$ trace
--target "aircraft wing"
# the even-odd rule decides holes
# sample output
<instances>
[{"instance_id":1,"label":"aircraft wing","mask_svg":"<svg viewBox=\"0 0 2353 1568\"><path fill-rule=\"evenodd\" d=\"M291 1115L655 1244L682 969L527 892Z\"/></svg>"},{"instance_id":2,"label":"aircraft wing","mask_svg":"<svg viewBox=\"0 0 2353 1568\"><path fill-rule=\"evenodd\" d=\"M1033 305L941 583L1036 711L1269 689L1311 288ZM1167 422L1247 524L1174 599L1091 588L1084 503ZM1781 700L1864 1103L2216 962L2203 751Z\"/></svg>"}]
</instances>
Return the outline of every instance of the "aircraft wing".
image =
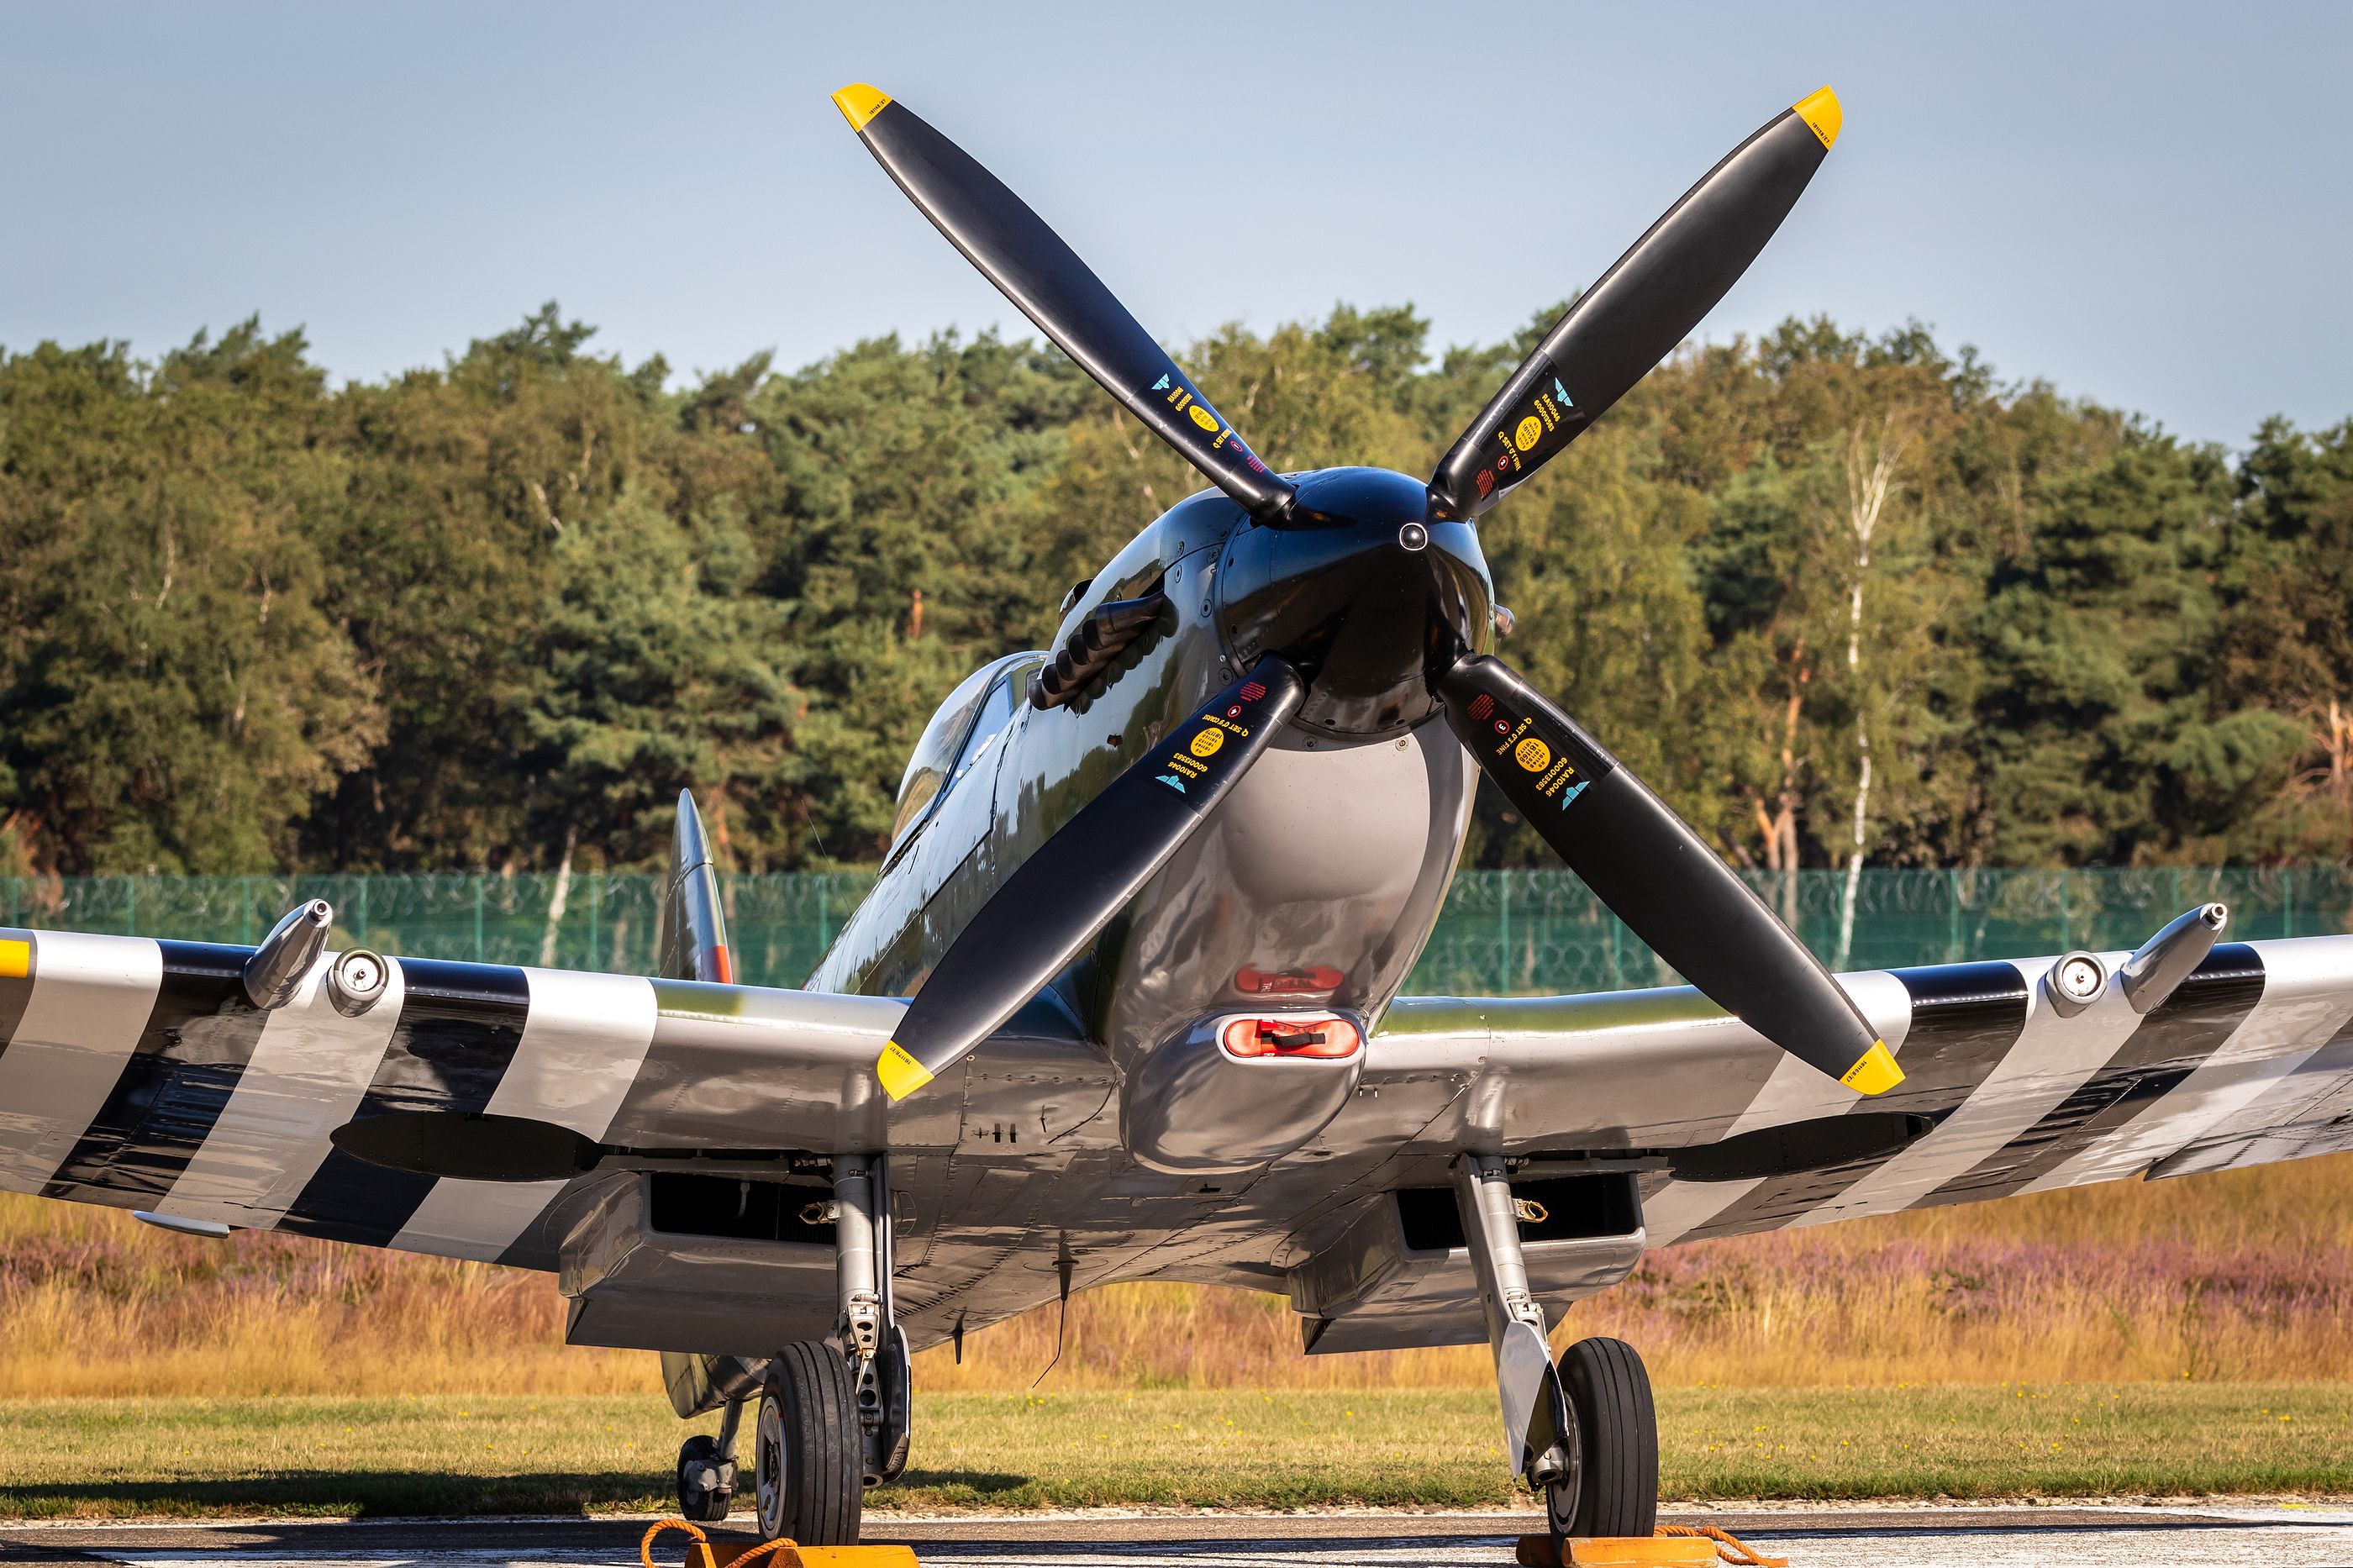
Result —
<instances>
[{"instance_id":1,"label":"aircraft wing","mask_svg":"<svg viewBox=\"0 0 2353 1568\"><path fill-rule=\"evenodd\" d=\"M2137 1012L2116 985L2074 1015L2063 1016L2042 983L2052 957L1845 974L1839 979L1895 1051L1905 1082L1870 1100L1788 1058L1689 987L1566 997L1399 1000L1368 1047L1366 1087L1446 1079L1453 1090L1415 1142L1523 1155L1632 1159L1647 1152L1642 1212L1649 1246L2005 1195L2139 1174L2160 1176L2353 1149L2353 936L2219 944L2153 1009ZM1731 1165L1795 1164L1781 1173L1692 1181L1683 1173L1722 1174L1705 1150L1740 1138L1754 1154ZM1841 1123L1863 1116L1909 1119L1884 1140L1844 1138ZM1902 1146L1835 1159L1841 1149L1877 1141ZM2103 965L2115 974L2128 955L2107 953Z\"/></svg>"},{"instance_id":2,"label":"aircraft wing","mask_svg":"<svg viewBox=\"0 0 2353 1568\"><path fill-rule=\"evenodd\" d=\"M1531 1280L1554 1309L1617 1282L1650 1247L2143 1174L2159 1177L2353 1149L2353 936L2219 944L2158 1004L2138 1012L2113 984L2090 1005L2064 1014L2043 982L2054 958L1960 963L1838 977L1896 1054L1905 1081L1871 1100L1802 1065L1688 987L1564 997L1399 999L1371 1039L1358 1094L1319 1140L1329 1167L1372 1163L1354 1184L1322 1200L1283 1266L1313 1352L1476 1342L1484 1335L1473 1278L1458 1237L1445 1235L1445 1162L1464 1148L1523 1160L1514 1187L1550 1205L1522 1215ZM2102 963L2114 975L2128 955L2107 953Z\"/></svg>"},{"instance_id":3,"label":"aircraft wing","mask_svg":"<svg viewBox=\"0 0 2353 1568\"><path fill-rule=\"evenodd\" d=\"M358 1016L344 1016L324 994L321 963L285 1005L262 1011L248 1001L241 979L251 948L139 938L0 929L0 1188L99 1203L230 1226L269 1228L462 1258L550 1263L517 1249L567 1181L472 1180L408 1173L360 1160L331 1141L348 1122L394 1113L500 1118L570 1131L586 1144L681 1156L880 1146L881 1109L871 1066L905 1005L895 1000L484 964L396 958L383 995Z\"/></svg>"}]
</instances>

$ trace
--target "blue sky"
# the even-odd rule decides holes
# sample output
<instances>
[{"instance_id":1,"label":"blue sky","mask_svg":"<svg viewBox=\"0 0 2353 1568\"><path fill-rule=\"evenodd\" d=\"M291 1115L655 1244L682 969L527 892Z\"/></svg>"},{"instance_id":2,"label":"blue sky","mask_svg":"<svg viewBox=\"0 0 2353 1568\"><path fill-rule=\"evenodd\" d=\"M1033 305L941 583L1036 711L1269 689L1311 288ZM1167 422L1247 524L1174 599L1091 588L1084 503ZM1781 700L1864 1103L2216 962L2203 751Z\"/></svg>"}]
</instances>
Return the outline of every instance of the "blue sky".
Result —
<instances>
[{"instance_id":1,"label":"blue sky","mask_svg":"<svg viewBox=\"0 0 2353 1568\"><path fill-rule=\"evenodd\" d=\"M1155 334L1177 342L1234 319L1260 328L1351 303L1411 302L1433 320L1435 343L1492 340L1598 274L1679 193L1758 122L1826 80L1845 101L1846 132L1791 221L1701 331L1719 340L1798 311L1877 331L1915 316L2018 376L2143 412L2179 434L2238 445L2266 414L2333 424L2353 411L2353 5L1582 5L1554 4L759 5L77 4L0 11L0 135L11 151L7 244L0 248L0 345L123 337L146 354L259 310L269 328L301 327L335 375L367 378L428 363L554 297L632 363L657 350L689 374L769 348L799 364L874 333L1019 321L889 184L830 107L834 87L871 79L956 138L1055 223Z\"/></svg>"}]
</instances>

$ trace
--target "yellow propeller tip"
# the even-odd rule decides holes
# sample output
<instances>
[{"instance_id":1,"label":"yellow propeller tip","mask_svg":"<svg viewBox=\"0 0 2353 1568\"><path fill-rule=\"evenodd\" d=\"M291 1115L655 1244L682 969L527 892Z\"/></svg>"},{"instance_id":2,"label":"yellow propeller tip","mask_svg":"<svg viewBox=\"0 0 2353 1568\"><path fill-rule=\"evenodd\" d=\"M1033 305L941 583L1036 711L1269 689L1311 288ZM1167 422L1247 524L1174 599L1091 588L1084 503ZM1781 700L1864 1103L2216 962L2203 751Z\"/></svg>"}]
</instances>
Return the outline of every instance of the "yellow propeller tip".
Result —
<instances>
[{"instance_id":1,"label":"yellow propeller tip","mask_svg":"<svg viewBox=\"0 0 2353 1568\"><path fill-rule=\"evenodd\" d=\"M1811 129L1827 150L1833 146L1841 129L1842 110L1839 99L1831 88L1826 85L1792 106L1793 110Z\"/></svg>"},{"instance_id":2,"label":"yellow propeller tip","mask_svg":"<svg viewBox=\"0 0 2353 1568\"><path fill-rule=\"evenodd\" d=\"M934 1074L893 1041L887 1044L875 1065L876 1075L886 1093L895 1103L933 1081Z\"/></svg>"},{"instance_id":3,"label":"yellow propeller tip","mask_svg":"<svg viewBox=\"0 0 2353 1568\"><path fill-rule=\"evenodd\" d=\"M1867 1096L1874 1096L1892 1089L1904 1081L1905 1076L1885 1044L1878 1041L1840 1078L1841 1083Z\"/></svg>"},{"instance_id":4,"label":"yellow propeller tip","mask_svg":"<svg viewBox=\"0 0 2353 1568\"><path fill-rule=\"evenodd\" d=\"M862 83L852 83L832 94L832 100L854 132L860 132L892 100L874 87Z\"/></svg>"}]
</instances>

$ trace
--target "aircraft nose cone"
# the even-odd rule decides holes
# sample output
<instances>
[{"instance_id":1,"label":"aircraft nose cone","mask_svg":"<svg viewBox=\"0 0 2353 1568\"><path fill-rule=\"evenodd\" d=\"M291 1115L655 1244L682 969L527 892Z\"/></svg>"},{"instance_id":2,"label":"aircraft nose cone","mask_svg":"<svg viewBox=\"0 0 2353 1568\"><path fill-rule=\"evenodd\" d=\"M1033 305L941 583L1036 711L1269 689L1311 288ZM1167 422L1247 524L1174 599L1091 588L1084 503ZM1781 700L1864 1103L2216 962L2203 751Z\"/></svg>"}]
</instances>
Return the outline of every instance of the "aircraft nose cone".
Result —
<instances>
[{"instance_id":1,"label":"aircraft nose cone","mask_svg":"<svg viewBox=\"0 0 2353 1568\"><path fill-rule=\"evenodd\" d=\"M1249 523L1232 535L1218 579L1219 636L1237 668L1269 652L1282 653L1300 666L1310 688L1294 725L1346 744L1396 734L1428 719L1438 706L1424 679L1427 668L1461 648L1483 649L1491 637L1492 589L1472 525L1433 517L1423 482L1387 469L1327 469L1298 479L1298 506L1280 528Z\"/></svg>"}]
</instances>

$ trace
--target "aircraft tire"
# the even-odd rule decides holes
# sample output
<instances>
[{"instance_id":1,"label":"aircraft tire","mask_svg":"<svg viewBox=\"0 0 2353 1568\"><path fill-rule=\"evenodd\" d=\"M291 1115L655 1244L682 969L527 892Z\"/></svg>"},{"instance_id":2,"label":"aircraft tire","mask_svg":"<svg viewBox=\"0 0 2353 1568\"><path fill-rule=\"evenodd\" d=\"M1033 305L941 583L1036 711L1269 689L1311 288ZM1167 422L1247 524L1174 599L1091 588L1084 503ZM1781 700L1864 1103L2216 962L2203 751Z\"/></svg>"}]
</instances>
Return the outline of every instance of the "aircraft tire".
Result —
<instances>
[{"instance_id":1,"label":"aircraft tire","mask_svg":"<svg viewBox=\"0 0 2353 1568\"><path fill-rule=\"evenodd\" d=\"M733 1488L691 1486L689 1477L694 1467L716 1465L720 1452L716 1439L707 1434L690 1436L681 1447L678 1468L680 1510L681 1518L697 1522L715 1522L726 1520L732 1501Z\"/></svg>"},{"instance_id":2,"label":"aircraft tire","mask_svg":"<svg viewBox=\"0 0 2353 1568\"><path fill-rule=\"evenodd\" d=\"M1561 1380L1578 1429L1578 1464L1566 1482L1547 1488L1548 1523L1554 1537L1651 1537L1656 1527L1659 1454L1655 1409L1647 1371L1633 1346L1618 1339L1595 1337L1575 1342L1563 1352L1559 1364Z\"/></svg>"},{"instance_id":3,"label":"aircraft tire","mask_svg":"<svg viewBox=\"0 0 2353 1568\"><path fill-rule=\"evenodd\" d=\"M755 1489L758 1531L764 1541L785 1537L805 1546L856 1545L861 1525L863 1493L863 1437L857 1409L854 1380L848 1359L823 1342L801 1342L786 1347L771 1363L755 1430Z\"/></svg>"}]
</instances>

